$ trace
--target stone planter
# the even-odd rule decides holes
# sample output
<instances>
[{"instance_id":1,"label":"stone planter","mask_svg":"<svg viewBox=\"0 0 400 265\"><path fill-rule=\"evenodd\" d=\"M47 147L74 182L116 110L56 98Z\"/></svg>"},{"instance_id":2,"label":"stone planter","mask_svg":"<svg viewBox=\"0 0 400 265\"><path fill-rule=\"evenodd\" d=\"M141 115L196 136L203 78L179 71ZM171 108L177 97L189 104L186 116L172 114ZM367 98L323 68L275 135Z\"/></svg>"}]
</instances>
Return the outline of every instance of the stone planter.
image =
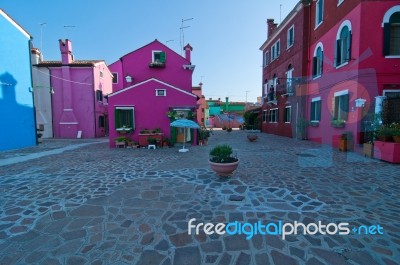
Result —
<instances>
[{"instance_id":1,"label":"stone planter","mask_svg":"<svg viewBox=\"0 0 400 265\"><path fill-rule=\"evenodd\" d=\"M234 170L236 170L239 164L240 160L239 159L235 162L229 163L216 163L209 161L211 168L215 171L218 176L223 177L227 177L231 176Z\"/></svg>"},{"instance_id":2,"label":"stone planter","mask_svg":"<svg viewBox=\"0 0 400 265\"><path fill-rule=\"evenodd\" d=\"M258 136L256 135L247 135L247 139L251 142L256 141L258 138Z\"/></svg>"}]
</instances>

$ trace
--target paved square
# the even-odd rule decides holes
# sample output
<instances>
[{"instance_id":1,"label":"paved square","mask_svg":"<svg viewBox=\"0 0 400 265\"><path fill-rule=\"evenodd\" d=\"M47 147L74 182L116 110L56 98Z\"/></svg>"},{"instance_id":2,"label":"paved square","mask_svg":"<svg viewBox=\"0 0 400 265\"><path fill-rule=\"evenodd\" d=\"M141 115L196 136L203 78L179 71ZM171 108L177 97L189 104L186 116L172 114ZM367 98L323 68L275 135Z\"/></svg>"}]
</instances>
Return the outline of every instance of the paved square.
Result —
<instances>
[{"instance_id":1,"label":"paved square","mask_svg":"<svg viewBox=\"0 0 400 265\"><path fill-rule=\"evenodd\" d=\"M310 142L263 134L254 142L249 142L244 131L217 131L209 140L209 146L191 147L188 153L178 153L179 147L153 150L141 149L109 149L104 139L86 140L61 140L51 139L36 147L0 153L0 264L194 264L397 264L400 259L400 211L400 166L362 157L354 153L344 153ZM383 226L383 234L315 235L292 235L283 240L280 235L255 235L248 241L245 235L188 235L188 221L195 217L199 222L224 223L237 221L242 223L273 222L332 223L349 222L351 227L378 225ZM241 161L239 168L230 179L220 179L210 169L207 161L210 148L221 143L231 144Z\"/></svg>"}]
</instances>

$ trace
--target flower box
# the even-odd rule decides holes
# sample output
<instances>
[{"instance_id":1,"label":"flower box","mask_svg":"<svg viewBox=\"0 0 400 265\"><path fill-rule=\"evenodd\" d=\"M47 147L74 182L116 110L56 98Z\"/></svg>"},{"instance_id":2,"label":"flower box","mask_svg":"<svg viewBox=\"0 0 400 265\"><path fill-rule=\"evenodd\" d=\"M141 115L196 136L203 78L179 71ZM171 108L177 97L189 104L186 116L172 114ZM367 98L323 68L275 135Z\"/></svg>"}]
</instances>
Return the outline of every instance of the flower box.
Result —
<instances>
[{"instance_id":1,"label":"flower box","mask_svg":"<svg viewBox=\"0 0 400 265\"><path fill-rule=\"evenodd\" d=\"M389 162L394 163L400 163L400 143L390 142L375 141L374 146L374 158L375 158Z\"/></svg>"}]
</instances>

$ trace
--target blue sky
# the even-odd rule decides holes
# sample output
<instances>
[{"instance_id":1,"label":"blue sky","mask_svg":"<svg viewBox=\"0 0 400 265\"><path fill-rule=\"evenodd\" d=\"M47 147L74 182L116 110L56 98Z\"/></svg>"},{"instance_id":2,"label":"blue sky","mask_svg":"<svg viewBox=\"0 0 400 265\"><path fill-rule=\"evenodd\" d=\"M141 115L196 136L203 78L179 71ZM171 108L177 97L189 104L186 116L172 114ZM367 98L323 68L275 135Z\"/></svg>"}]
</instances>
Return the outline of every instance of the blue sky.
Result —
<instances>
[{"instance_id":1,"label":"blue sky","mask_svg":"<svg viewBox=\"0 0 400 265\"><path fill-rule=\"evenodd\" d=\"M245 101L247 91L247 101L254 102L261 93L262 83L262 54L259 48L266 39L267 30L266 23L267 18L273 18L279 23L294 7L299 0L280 0L275 1L259 0L244 1L234 0L203 0L199 1L167 0L125 0L111 1L101 0L93 1L71 0L67 1L45 0L30 1L24 0L0 0L0 7L33 36L34 47L42 48L45 60L60 60L58 45L58 39L65 38L72 39L74 57L79 60L104 59L109 65L125 54L138 48L156 39L166 44L177 53L181 53L180 30L182 19L192 19L184 22L184 40L193 47L192 62L196 67L193 76L193 85L203 82L203 94L207 97L224 99L227 95L231 101Z\"/></svg>"}]
</instances>

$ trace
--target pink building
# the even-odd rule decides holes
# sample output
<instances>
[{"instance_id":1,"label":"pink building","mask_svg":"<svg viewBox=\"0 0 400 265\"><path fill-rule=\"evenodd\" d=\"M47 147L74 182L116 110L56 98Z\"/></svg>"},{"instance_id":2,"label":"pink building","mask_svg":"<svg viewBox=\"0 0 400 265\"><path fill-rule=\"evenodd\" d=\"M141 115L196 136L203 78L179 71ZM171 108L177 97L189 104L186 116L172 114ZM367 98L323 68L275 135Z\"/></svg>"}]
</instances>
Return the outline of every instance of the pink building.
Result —
<instances>
[{"instance_id":1,"label":"pink building","mask_svg":"<svg viewBox=\"0 0 400 265\"><path fill-rule=\"evenodd\" d=\"M199 83L199 85L197 86L193 86L192 91L192 93L196 95L198 97L197 106L198 104L196 119L197 117L197 123L202 126L205 126L206 124L205 119L206 115L205 114L207 110L207 103L205 97L202 93L202 87L203 83Z\"/></svg>"},{"instance_id":2,"label":"pink building","mask_svg":"<svg viewBox=\"0 0 400 265\"><path fill-rule=\"evenodd\" d=\"M192 49L189 44L185 46L185 58L178 54L157 40L125 55L109 66L114 77L113 82L113 93L109 95L110 147L115 147L115 139L123 133L130 139L143 145L147 145L147 139L155 137L147 133L154 131L173 142L196 142L196 135L194 131L186 133L186 139L183 140L184 130L170 127L171 120L183 117L194 118L197 106L197 96L192 93L192 74L195 66L191 64L190 56Z\"/></svg>"},{"instance_id":3,"label":"pink building","mask_svg":"<svg viewBox=\"0 0 400 265\"><path fill-rule=\"evenodd\" d=\"M55 138L75 138L79 137L86 138L104 137L107 133L107 100L102 96L111 93L112 89L112 75L104 61L100 60L74 60L71 41L67 39L65 40L59 40L59 44L61 53L62 61L42 61L35 65L40 73L44 73L41 68L50 70L50 83L53 93L51 97L51 105L53 117L53 133Z\"/></svg>"},{"instance_id":4,"label":"pink building","mask_svg":"<svg viewBox=\"0 0 400 265\"><path fill-rule=\"evenodd\" d=\"M379 114L382 110L382 98L400 100L400 46L396 38L400 33L400 8L399 1L392 0L378 1L338 1L340 2L319 0L311 3L311 26L309 62L308 72L311 80L308 87L307 112L312 125L308 130L308 136L310 140L338 147L341 134L351 134L353 138L351 149L356 149L359 145L373 139L367 139L365 134L373 121L371 114ZM396 106L390 114L399 119L398 109ZM328 14L334 13L335 17Z\"/></svg>"}]
</instances>

